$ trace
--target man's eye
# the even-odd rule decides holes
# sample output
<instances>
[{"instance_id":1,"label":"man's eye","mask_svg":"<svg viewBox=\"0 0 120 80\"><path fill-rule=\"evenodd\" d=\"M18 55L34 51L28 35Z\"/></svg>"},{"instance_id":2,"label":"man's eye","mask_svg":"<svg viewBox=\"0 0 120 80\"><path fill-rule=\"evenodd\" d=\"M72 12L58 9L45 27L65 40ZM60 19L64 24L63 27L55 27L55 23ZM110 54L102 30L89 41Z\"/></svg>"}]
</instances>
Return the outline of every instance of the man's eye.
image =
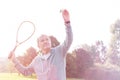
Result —
<instances>
[{"instance_id":1,"label":"man's eye","mask_svg":"<svg viewBox=\"0 0 120 80\"><path fill-rule=\"evenodd\" d=\"M40 40L40 42L44 42L44 40Z\"/></svg>"}]
</instances>

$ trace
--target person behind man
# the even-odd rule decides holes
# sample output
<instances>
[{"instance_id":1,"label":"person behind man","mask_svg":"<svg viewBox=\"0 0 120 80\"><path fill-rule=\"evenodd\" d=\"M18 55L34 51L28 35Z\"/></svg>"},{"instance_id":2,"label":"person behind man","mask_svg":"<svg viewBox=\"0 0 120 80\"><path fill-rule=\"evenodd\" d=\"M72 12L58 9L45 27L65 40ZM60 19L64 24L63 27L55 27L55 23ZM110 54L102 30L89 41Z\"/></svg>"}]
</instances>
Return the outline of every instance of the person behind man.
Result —
<instances>
[{"instance_id":1,"label":"person behind man","mask_svg":"<svg viewBox=\"0 0 120 80\"><path fill-rule=\"evenodd\" d=\"M43 34L39 37L38 37L37 41L37 45L40 50L39 53L27 67L24 66L16 59L15 54L12 56L12 60L15 65L15 67L18 71L24 75L31 75L34 71L37 76L37 79L40 80L66 80L66 54L72 43L73 39L72 29L70 23L70 17L69 12L65 9L61 10L64 21L66 32L66 37L63 43L58 46L54 48L51 47L51 41L48 35ZM12 53L14 53L13 51Z\"/></svg>"}]
</instances>

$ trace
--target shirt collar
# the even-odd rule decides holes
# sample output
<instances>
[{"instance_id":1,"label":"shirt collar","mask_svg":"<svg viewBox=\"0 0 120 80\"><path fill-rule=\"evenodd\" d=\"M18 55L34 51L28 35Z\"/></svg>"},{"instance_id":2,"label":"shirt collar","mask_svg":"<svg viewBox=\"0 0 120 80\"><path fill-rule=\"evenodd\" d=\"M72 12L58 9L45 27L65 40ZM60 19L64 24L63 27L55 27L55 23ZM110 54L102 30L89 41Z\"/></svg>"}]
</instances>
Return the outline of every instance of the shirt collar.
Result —
<instances>
[{"instance_id":1,"label":"shirt collar","mask_svg":"<svg viewBox=\"0 0 120 80\"><path fill-rule=\"evenodd\" d=\"M44 56L41 52L40 54L39 52L41 59L46 60L47 60L50 55L50 53L44 54Z\"/></svg>"}]
</instances>

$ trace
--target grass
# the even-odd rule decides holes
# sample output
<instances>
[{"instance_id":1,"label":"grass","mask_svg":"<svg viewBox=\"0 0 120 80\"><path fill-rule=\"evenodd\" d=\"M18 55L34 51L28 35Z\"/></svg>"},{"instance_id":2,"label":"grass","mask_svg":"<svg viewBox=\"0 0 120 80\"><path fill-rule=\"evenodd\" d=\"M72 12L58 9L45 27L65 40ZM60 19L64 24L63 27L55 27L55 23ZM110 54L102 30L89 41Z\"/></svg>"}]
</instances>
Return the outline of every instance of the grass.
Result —
<instances>
[{"instance_id":1,"label":"grass","mask_svg":"<svg viewBox=\"0 0 120 80\"><path fill-rule=\"evenodd\" d=\"M35 78L33 79L29 77L25 77L20 75L20 77L18 74L14 73L0 73L0 80L37 80Z\"/></svg>"},{"instance_id":2,"label":"grass","mask_svg":"<svg viewBox=\"0 0 120 80\"><path fill-rule=\"evenodd\" d=\"M0 80L37 80L35 77L27 76L28 77L20 75L19 75L16 73L0 73ZM69 80L83 80L81 79L66 79Z\"/></svg>"}]
</instances>

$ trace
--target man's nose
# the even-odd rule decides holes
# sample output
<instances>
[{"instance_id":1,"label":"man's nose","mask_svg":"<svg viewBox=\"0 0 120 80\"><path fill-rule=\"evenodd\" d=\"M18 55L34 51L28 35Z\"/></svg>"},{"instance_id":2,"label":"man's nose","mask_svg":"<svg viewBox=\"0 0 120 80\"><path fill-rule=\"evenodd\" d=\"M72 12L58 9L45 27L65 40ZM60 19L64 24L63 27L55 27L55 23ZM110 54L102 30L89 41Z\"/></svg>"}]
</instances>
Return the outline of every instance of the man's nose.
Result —
<instances>
[{"instance_id":1,"label":"man's nose","mask_svg":"<svg viewBox=\"0 0 120 80\"><path fill-rule=\"evenodd\" d=\"M47 43L49 41L45 40L44 43Z\"/></svg>"}]
</instances>

